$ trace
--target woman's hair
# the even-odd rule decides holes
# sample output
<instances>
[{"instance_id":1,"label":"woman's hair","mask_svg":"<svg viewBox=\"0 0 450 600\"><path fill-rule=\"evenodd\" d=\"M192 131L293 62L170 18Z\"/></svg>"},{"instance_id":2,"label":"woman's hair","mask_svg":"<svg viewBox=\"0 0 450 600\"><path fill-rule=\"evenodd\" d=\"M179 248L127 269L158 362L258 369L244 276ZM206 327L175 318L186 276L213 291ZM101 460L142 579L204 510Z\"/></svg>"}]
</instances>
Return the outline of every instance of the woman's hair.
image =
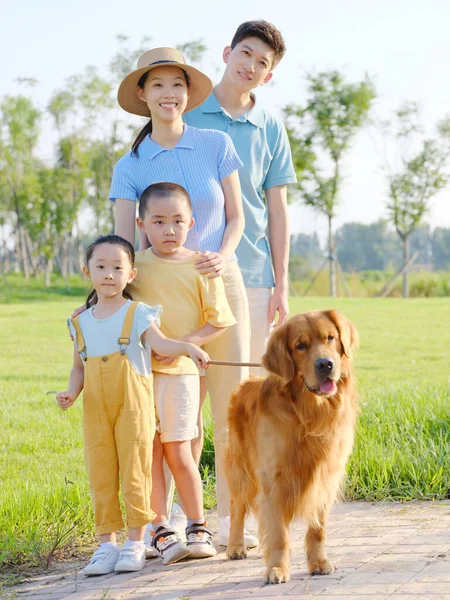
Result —
<instances>
[{"instance_id":1,"label":"woman's hair","mask_svg":"<svg viewBox=\"0 0 450 600\"><path fill-rule=\"evenodd\" d=\"M134 267L135 257L135 252L133 246L126 239L114 234L98 236L88 247L86 251L85 264L88 269L88 264L92 257L96 248L101 245L106 244L121 246L127 255L132 267ZM87 309L97 303L98 299L96 290L92 288L86 300L86 307ZM124 298L132 300L132 297L129 291L125 288L122 293Z\"/></svg>"},{"instance_id":2,"label":"woman's hair","mask_svg":"<svg viewBox=\"0 0 450 600\"><path fill-rule=\"evenodd\" d=\"M133 141L131 152L138 158L138 149L140 144L146 137L152 133L152 122L150 117L149 121L142 129L137 136L134 142ZM150 71L148 71L142 75L138 82L137 87L144 89L148 76ZM189 76L186 71L180 67L178 67L182 70L188 89L190 88L190 80Z\"/></svg>"}]
</instances>

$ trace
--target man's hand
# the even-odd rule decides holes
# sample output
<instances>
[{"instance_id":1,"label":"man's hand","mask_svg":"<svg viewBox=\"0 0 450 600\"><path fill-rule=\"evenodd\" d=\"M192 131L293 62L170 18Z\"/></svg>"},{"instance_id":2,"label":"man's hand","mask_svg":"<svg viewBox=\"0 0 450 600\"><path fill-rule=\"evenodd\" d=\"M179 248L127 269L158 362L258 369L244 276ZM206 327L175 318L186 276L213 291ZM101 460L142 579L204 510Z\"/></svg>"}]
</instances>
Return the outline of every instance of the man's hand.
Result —
<instances>
[{"instance_id":1,"label":"man's hand","mask_svg":"<svg viewBox=\"0 0 450 600\"><path fill-rule=\"evenodd\" d=\"M274 328L279 326L285 323L288 317L289 313L288 297L287 288L279 289L275 288L274 292L270 300L269 307L269 322ZM276 323L274 323L275 317L278 312L278 319Z\"/></svg>"},{"instance_id":2,"label":"man's hand","mask_svg":"<svg viewBox=\"0 0 450 600\"><path fill-rule=\"evenodd\" d=\"M57 402L60 408L64 411L71 407L74 403L76 399L76 398L71 395L69 391L62 391L64 392L59 392L56 397Z\"/></svg>"},{"instance_id":3,"label":"man's hand","mask_svg":"<svg viewBox=\"0 0 450 600\"><path fill-rule=\"evenodd\" d=\"M220 276L224 273L227 263L223 257L217 252L203 251L199 260L195 264L196 268L203 274L207 274L208 278L215 278Z\"/></svg>"}]
</instances>

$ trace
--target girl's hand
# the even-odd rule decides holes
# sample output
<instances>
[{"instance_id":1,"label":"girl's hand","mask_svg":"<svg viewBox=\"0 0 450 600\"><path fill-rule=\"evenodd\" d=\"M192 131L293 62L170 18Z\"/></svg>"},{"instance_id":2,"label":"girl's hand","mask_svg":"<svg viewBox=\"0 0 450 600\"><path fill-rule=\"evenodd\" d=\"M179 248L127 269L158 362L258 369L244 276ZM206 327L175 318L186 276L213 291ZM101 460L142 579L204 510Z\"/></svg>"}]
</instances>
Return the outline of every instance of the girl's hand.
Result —
<instances>
[{"instance_id":1,"label":"girl's hand","mask_svg":"<svg viewBox=\"0 0 450 600\"><path fill-rule=\"evenodd\" d=\"M209 368L210 364L209 365L210 360L209 355L199 347L193 344L188 344L188 352L191 359L199 369L205 369Z\"/></svg>"},{"instance_id":2,"label":"girl's hand","mask_svg":"<svg viewBox=\"0 0 450 600\"><path fill-rule=\"evenodd\" d=\"M199 269L202 274L207 274L208 278L215 278L221 276L224 272L227 266L227 262L222 255L216 252L203 251L199 260L195 264L196 268Z\"/></svg>"},{"instance_id":3,"label":"girl's hand","mask_svg":"<svg viewBox=\"0 0 450 600\"><path fill-rule=\"evenodd\" d=\"M77 399L71 395L68 391L62 391L64 392L59 392L56 397L57 402L60 408L64 411L71 407L75 401Z\"/></svg>"}]
</instances>

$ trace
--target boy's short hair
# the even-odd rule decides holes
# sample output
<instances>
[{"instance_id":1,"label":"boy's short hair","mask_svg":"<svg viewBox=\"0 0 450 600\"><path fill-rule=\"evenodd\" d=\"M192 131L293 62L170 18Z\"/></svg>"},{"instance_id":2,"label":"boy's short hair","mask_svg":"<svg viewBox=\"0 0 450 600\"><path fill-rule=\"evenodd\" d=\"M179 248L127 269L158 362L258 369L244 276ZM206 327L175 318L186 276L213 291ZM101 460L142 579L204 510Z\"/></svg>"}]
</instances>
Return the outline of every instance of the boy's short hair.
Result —
<instances>
[{"instance_id":1,"label":"boy's short hair","mask_svg":"<svg viewBox=\"0 0 450 600\"><path fill-rule=\"evenodd\" d=\"M272 24L264 20L255 20L242 23L238 28L231 42L231 48L234 49L234 47L245 39L250 37L254 37L258 38L272 48L274 55L272 69L279 63L285 54L286 48L283 38L279 30Z\"/></svg>"},{"instance_id":2,"label":"boy's short hair","mask_svg":"<svg viewBox=\"0 0 450 600\"><path fill-rule=\"evenodd\" d=\"M182 196L185 200L192 215L192 205L189 194L185 188L175 183L169 182L159 182L149 185L143 192L139 201L139 216L141 220L143 220L147 212L150 203L152 199L170 198L176 195Z\"/></svg>"}]
</instances>

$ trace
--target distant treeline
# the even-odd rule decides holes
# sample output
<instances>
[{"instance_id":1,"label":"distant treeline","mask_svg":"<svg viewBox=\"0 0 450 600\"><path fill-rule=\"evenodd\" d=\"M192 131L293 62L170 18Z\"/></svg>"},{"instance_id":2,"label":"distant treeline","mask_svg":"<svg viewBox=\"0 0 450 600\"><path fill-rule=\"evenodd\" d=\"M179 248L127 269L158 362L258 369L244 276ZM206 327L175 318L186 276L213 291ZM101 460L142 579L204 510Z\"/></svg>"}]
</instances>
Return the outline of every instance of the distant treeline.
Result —
<instances>
[{"instance_id":1,"label":"distant treeline","mask_svg":"<svg viewBox=\"0 0 450 600\"><path fill-rule=\"evenodd\" d=\"M335 233L337 259L345 272L373 270L397 270L403 263L402 246L396 233L388 224L383 221L379 221L371 224L347 223L341 226ZM450 229L439 227L433 229L425 223L412 232L410 240L411 254L419 253L415 263L421 270L450 270ZM300 233L291 236L291 250L290 271L292 279L299 279L305 276L312 269L318 269L326 256L326 244L321 245L318 235Z\"/></svg>"}]
</instances>

